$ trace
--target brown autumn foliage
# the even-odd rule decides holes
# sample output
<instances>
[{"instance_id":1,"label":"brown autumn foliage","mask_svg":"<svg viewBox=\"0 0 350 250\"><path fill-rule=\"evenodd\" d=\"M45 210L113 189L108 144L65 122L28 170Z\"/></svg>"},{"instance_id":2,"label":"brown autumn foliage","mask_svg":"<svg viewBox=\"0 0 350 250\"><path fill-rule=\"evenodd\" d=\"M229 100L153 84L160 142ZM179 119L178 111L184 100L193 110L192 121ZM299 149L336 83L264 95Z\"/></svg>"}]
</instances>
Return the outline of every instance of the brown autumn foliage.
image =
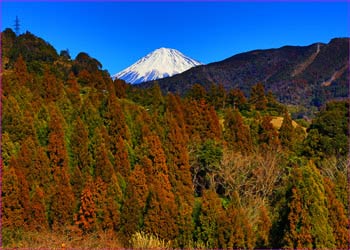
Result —
<instances>
[{"instance_id":1,"label":"brown autumn foliage","mask_svg":"<svg viewBox=\"0 0 350 250\"><path fill-rule=\"evenodd\" d=\"M262 149L264 149L264 150L269 148L274 149L278 149L280 143L277 132L273 126L271 122L272 119L271 116L264 116L262 119L260 126L259 133L259 137L258 139Z\"/></svg>"},{"instance_id":2,"label":"brown autumn foliage","mask_svg":"<svg viewBox=\"0 0 350 250\"><path fill-rule=\"evenodd\" d=\"M96 206L93 198L93 193L95 192L94 188L94 184L91 177L86 182L85 186L81 193L80 202L81 202L80 207L78 213L75 214L74 217L75 224L79 227L84 234L91 232L95 229L96 225Z\"/></svg>"},{"instance_id":3,"label":"brown autumn foliage","mask_svg":"<svg viewBox=\"0 0 350 250\"><path fill-rule=\"evenodd\" d=\"M238 89L233 89L229 91L227 99L227 103L230 105L232 105L233 109L241 109L247 104L247 100L242 91Z\"/></svg>"},{"instance_id":4,"label":"brown autumn foliage","mask_svg":"<svg viewBox=\"0 0 350 250\"><path fill-rule=\"evenodd\" d=\"M68 75L68 78L66 84L67 85L66 92L67 96L75 109L79 109L81 106L80 87L76 78L72 72Z\"/></svg>"},{"instance_id":5,"label":"brown autumn foliage","mask_svg":"<svg viewBox=\"0 0 350 250\"><path fill-rule=\"evenodd\" d=\"M60 230L61 228L72 220L74 205L75 201L73 192L70 183L70 179L68 165L68 155L67 155L64 132L62 125L62 118L54 106L50 106L50 122L49 127L50 131L49 138L48 151L49 159L53 177L53 185L50 204L51 210L50 218L52 221L52 228L55 230Z\"/></svg>"},{"instance_id":6,"label":"brown autumn foliage","mask_svg":"<svg viewBox=\"0 0 350 250\"><path fill-rule=\"evenodd\" d=\"M127 186L126 191L126 195L121 215L121 224L123 229L123 233L128 237L132 235L138 230L140 230L142 226L143 216L144 216L143 212L146 206L147 199L149 195L149 191L146 176L143 169L140 165L136 165L128 178Z\"/></svg>"},{"instance_id":7,"label":"brown autumn foliage","mask_svg":"<svg viewBox=\"0 0 350 250\"><path fill-rule=\"evenodd\" d=\"M325 190L327 198L327 204L329 212L329 220L331 225L333 229L333 233L335 240L336 248L341 249L347 249L349 241L348 235L349 236L347 228L349 224L349 218L347 218L345 210L343 204L336 198L335 193L335 186L329 178L324 179L325 186Z\"/></svg>"},{"instance_id":8,"label":"brown autumn foliage","mask_svg":"<svg viewBox=\"0 0 350 250\"><path fill-rule=\"evenodd\" d=\"M130 139L130 135L128 129L126 125L125 118L119 102L114 94L110 94L108 98L107 103L106 112L104 116L105 120L105 124L107 128L110 140L109 144L112 154L116 154L117 148L118 138L121 137L125 140L129 140Z\"/></svg>"},{"instance_id":9,"label":"brown autumn foliage","mask_svg":"<svg viewBox=\"0 0 350 250\"><path fill-rule=\"evenodd\" d=\"M30 200L31 204L30 210L29 225L30 230L39 231L45 231L49 228L48 222L46 217L45 198L45 194L43 189L38 186L34 188L34 193Z\"/></svg>"},{"instance_id":10,"label":"brown autumn foliage","mask_svg":"<svg viewBox=\"0 0 350 250\"><path fill-rule=\"evenodd\" d=\"M112 176L114 173L114 169L112 164L110 161L108 154L108 149L106 145L105 141L101 132L102 129L95 129L94 142L93 148L94 166L94 173L96 178L99 177L106 183L110 183L111 181Z\"/></svg>"},{"instance_id":11,"label":"brown autumn foliage","mask_svg":"<svg viewBox=\"0 0 350 250\"><path fill-rule=\"evenodd\" d=\"M30 83L31 79L31 77L27 69L26 63L23 58L22 55L19 55L14 65L14 75L15 79L14 80L18 83L18 87L22 86L21 87L26 85Z\"/></svg>"},{"instance_id":12,"label":"brown autumn foliage","mask_svg":"<svg viewBox=\"0 0 350 250\"><path fill-rule=\"evenodd\" d=\"M30 216L30 206L31 208L29 193L29 186L24 174L21 170L22 167L20 162L16 159L12 158L10 163L11 164L9 165L14 167L17 178L18 186L18 194L20 198L19 201L20 205L23 209L22 217L23 221L22 223L23 227L24 228L28 228L29 224Z\"/></svg>"},{"instance_id":13,"label":"brown autumn foliage","mask_svg":"<svg viewBox=\"0 0 350 250\"><path fill-rule=\"evenodd\" d=\"M252 87L251 90L249 102L253 105L254 105L256 110L265 110L267 106L267 99L265 95L265 91L264 86L262 83L258 83Z\"/></svg>"},{"instance_id":14,"label":"brown autumn foliage","mask_svg":"<svg viewBox=\"0 0 350 250\"><path fill-rule=\"evenodd\" d=\"M114 169L115 173L119 173L125 178L129 176L131 170L127 146L124 140L120 135L117 139L116 146L116 152L114 156L115 161L114 164Z\"/></svg>"},{"instance_id":15,"label":"brown autumn foliage","mask_svg":"<svg viewBox=\"0 0 350 250\"><path fill-rule=\"evenodd\" d=\"M146 178L149 185L149 204L147 210L147 212L144 217L144 224L147 232L157 235L163 239L170 240L175 239L178 229L175 221L176 215L176 207L175 198L170 185L168 168L166 164L166 158L160 142L159 137L152 132L147 127L143 127L143 141L141 145L144 151L143 152L144 156L141 160L141 164L145 170Z\"/></svg>"},{"instance_id":16,"label":"brown autumn foliage","mask_svg":"<svg viewBox=\"0 0 350 250\"><path fill-rule=\"evenodd\" d=\"M41 96L48 102L46 103L54 102L63 97L63 91L64 90L63 86L63 82L61 80L57 79L53 73L51 73L49 69L46 69L44 73L43 80L44 96Z\"/></svg>"},{"instance_id":17,"label":"brown autumn foliage","mask_svg":"<svg viewBox=\"0 0 350 250\"><path fill-rule=\"evenodd\" d=\"M3 178L2 181L2 227L11 229L22 228L25 226L24 223L25 211L21 201L22 197L20 196L19 183L15 170L13 166L10 165L3 168L2 169Z\"/></svg>"},{"instance_id":18,"label":"brown autumn foliage","mask_svg":"<svg viewBox=\"0 0 350 250\"><path fill-rule=\"evenodd\" d=\"M230 204L226 210L221 214L218 220L218 232L219 246L222 248L236 249L239 248L253 249L255 244L255 239L252 227L249 222L247 218L247 214L245 210L241 208L237 208L234 204Z\"/></svg>"},{"instance_id":19,"label":"brown autumn foliage","mask_svg":"<svg viewBox=\"0 0 350 250\"><path fill-rule=\"evenodd\" d=\"M241 115L238 110L234 110L228 109L225 118L224 127L225 125L224 138L228 144L228 148L238 151L244 154L249 154L253 149L252 141L249 129L244 123L243 119Z\"/></svg>"},{"instance_id":20,"label":"brown autumn foliage","mask_svg":"<svg viewBox=\"0 0 350 250\"><path fill-rule=\"evenodd\" d=\"M185 120L187 127L187 134L190 135L190 140L194 142L202 142L209 139L220 140L221 136L221 129L217 115L213 107L207 104L204 99L198 101L191 99L184 103L185 108L184 113Z\"/></svg>"},{"instance_id":21,"label":"brown autumn foliage","mask_svg":"<svg viewBox=\"0 0 350 250\"><path fill-rule=\"evenodd\" d=\"M9 29L0 34L6 52L2 58L6 64L2 72L2 146L2 237L4 247L59 248L135 247L137 237L147 245L154 239L158 246L183 248L346 248L348 231L346 177L348 146L348 101L338 101L329 104L313 117L312 111L306 111L299 107L287 107L277 102L271 93L266 96L263 84L253 86L248 103L241 89L228 90L219 84L196 85L184 96L164 92L157 83L148 89L132 86L119 79L113 80L97 60L84 53L71 60L67 54L58 55L48 43L29 33L17 36ZM308 129L308 121L300 121L306 127L294 129L291 118L305 113L294 113L299 109L311 116L312 122ZM285 118L278 132L271 123L271 119L279 118L284 110Z\"/></svg>"},{"instance_id":22,"label":"brown autumn foliage","mask_svg":"<svg viewBox=\"0 0 350 250\"><path fill-rule=\"evenodd\" d=\"M169 167L169 179L172 185L172 189L174 193L178 212L176 220L182 235L179 244L183 244L190 239L190 235L193 228L190 222L194 201L193 195L194 191L192 181L190 169L189 156L187 149L187 145L188 137L186 131L182 110L181 110L179 101L175 96L169 95L168 106L166 114L167 126L169 130L167 134L165 145L166 149L165 151L167 156L167 163Z\"/></svg>"},{"instance_id":23,"label":"brown autumn foliage","mask_svg":"<svg viewBox=\"0 0 350 250\"><path fill-rule=\"evenodd\" d=\"M90 175L92 163L92 158L91 153L89 150L89 142L88 131L79 116L73 123L73 130L71 134L70 143L70 148L72 152L71 163L73 169L71 177L71 181L70 181L74 191L76 199L79 199L85 181Z\"/></svg>"},{"instance_id":24,"label":"brown autumn foliage","mask_svg":"<svg viewBox=\"0 0 350 250\"><path fill-rule=\"evenodd\" d=\"M88 170L91 165L91 161L92 161L90 152L89 151L89 142L88 131L79 116L78 116L73 124L73 130L71 136L71 142L70 146L73 154L73 165L80 168L83 173L89 172L88 171Z\"/></svg>"}]
</instances>

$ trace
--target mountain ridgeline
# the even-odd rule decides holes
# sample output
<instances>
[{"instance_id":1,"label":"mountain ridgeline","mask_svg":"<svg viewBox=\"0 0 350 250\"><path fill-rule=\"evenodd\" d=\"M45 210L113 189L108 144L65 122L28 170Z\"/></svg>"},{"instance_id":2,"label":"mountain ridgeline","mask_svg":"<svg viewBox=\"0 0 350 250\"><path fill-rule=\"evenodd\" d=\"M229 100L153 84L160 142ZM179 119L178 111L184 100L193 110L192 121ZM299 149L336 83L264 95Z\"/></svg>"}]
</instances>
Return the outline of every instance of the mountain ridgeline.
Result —
<instances>
[{"instance_id":1,"label":"mountain ridgeline","mask_svg":"<svg viewBox=\"0 0 350 250\"><path fill-rule=\"evenodd\" d=\"M235 55L222 61L195 67L181 74L168 78L160 79L156 81L164 93L171 92L183 95L195 84L200 84L208 90L212 84L222 84L226 90L237 88L243 91L246 96L249 96L249 92L252 86L260 82L264 85L267 91L271 91L280 101L286 104L302 105L307 107L314 106L319 107L329 100L349 97L349 38L336 38L331 40L328 44L318 43L307 46L285 46L277 49L259 50L252 51ZM141 84L142 87L148 87L154 84L154 81Z\"/></svg>"}]
</instances>

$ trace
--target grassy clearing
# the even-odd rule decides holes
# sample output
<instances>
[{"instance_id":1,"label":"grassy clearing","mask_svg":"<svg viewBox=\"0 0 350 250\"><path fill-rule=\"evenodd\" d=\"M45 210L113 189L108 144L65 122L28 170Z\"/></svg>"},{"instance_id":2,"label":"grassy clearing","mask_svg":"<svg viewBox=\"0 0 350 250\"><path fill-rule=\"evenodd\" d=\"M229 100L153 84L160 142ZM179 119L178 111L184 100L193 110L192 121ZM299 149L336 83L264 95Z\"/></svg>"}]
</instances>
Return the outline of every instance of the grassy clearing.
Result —
<instances>
[{"instance_id":1,"label":"grassy clearing","mask_svg":"<svg viewBox=\"0 0 350 250\"><path fill-rule=\"evenodd\" d=\"M271 122L275 129L278 129L276 130L280 129L281 126L283 121L283 117L273 117L271 121ZM295 128L301 125L298 124L298 123L293 120L292 123L293 127ZM305 129L303 126L302 128L305 130Z\"/></svg>"},{"instance_id":2,"label":"grassy clearing","mask_svg":"<svg viewBox=\"0 0 350 250\"><path fill-rule=\"evenodd\" d=\"M27 248L34 249L32 248L51 249L66 249L77 248L81 249L104 248L123 248L114 234L106 232L100 232L82 236L73 236L69 234L61 234L50 232L22 232L24 231L18 233L16 238L9 238L5 239L3 234L3 249Z\"/></svg>"},{"instance_id":3,"label":"grassy clearing","mask_svg":"<svg viewBox=\"0 0 350 250\"><path fill-rule=\"evenodd\" d=\"M67 233L54 233L49 231L41 232L32 232L19 230L15 232L14 231L8 232L7 230L3 230L3 249L22 249L26 248L31 249L58 249L62 250L67 249L120 249L126 247L118 241L117 237L114 233L102 232L97 232L82 236L73 231L68 230ZM141 232L137 232L132 235L129 241L131 249L172 249L172 242L164 240L154 235Z\"/></svg>"}]
</instances>

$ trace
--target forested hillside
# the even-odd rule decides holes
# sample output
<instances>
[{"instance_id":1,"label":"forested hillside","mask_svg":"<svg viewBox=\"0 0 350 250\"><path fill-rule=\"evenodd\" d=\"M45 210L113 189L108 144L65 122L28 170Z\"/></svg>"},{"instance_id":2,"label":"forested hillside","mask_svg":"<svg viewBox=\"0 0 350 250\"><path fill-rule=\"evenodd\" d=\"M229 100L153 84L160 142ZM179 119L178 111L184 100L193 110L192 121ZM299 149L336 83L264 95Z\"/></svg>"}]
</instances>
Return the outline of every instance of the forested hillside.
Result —
<instances>
[{"instance_id":1,"label":"forested hillside","mask_svg":"<svg viewBox=\"0 0 350 250\"><path fill-rule=\"evenodd\" d=\"M226 90L237 88L243 91L246 96L249 96L251 87L258 82L263 83L267 91L271 91L279 101L285 104L291 104L309 108L312 107L320 107L330 100L349 98L349 52L350 38L334 38L328 44L318 43L312 44L308 46L284 46L276 49L256 50L238 54L224 60L193 68L183 73L167 78L157 80L157 83L164 92L170 91L174 93L185 94L195 84L200 84L208 90L212 84L222 84ZM155 81L142 84L140 85L149 87Z\"/></svg>"},{"instance_id":2,"label":"forested hillside","mask_svg":"<svg viewBox=\"0 0 350 250\"><path fill-rule=\"evenodd\" d=\"M139 89L120 80L113 81L97 60L82 52L72 59L67 51L57 52L50 44L28 32L19 36L7 28L1 35L2 61L2 142L2 242L4 247L34 247L57 248L63 244L68 247L107 247L236 248L348 248L348 205L347 172L349 148L349 101L332 101L323 106L312 121L292 120L289 108L278 102L271 92L267 92L263 84L258 82L249 89L249 97L236 88L226 92L222 85L213 85L208 91L200 85L194 85L183 97L170 93L163 95L158 84L148 89Z\"/></svg>"}]
</instances>

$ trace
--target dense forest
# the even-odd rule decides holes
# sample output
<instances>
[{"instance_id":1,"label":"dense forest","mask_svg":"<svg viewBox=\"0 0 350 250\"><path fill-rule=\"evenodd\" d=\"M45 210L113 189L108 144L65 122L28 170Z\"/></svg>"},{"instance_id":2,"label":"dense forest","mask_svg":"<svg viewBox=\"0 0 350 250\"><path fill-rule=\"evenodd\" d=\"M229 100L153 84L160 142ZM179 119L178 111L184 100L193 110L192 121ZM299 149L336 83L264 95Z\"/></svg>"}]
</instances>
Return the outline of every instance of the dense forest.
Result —
<instances>
[{"instance_id":1,"label":"dense forest","mask_svg":"<svg viewBox=\"0 0 350 250\"><path fill-rule=\"evenodd\" d=\"M97 247L140 247L137 236L156 243L150 247L187 248L330 248L347 249L349 240L347 172L349 148L349 101L332 101L321 107L312 120L293 120L291 108L278 102L271 92L266 92L263 84L257 82L250 90L249 99L238 89L227 91L220 85L213 84L208 91L197 83L183 97L173 93L162 93L158 85L145 89L137 88L118 79L113 81L97 60L82 52L72 59L67 49L58 53L50 44L28 32L18 36L9 28L1 33L2 65L2 138L1 142L2 158L2 242L4 247L59 247L64 244L69 247L82 247L92 238ZM49 239L53 235L65 241Z\"/></svg>"},{"instance_id":2,"label":"dense forest","mask_svg":"<svg viewBox=\"0 0 350 250\"><path fill-rule=\"evenodd\" d=\"M210 90L210 86L214 83L220 83L228 91L235 88L239 88L249 98L251 87L260 81L264 85L266 90L271 92L275 95L277 100L285 104L301 106L304 108L294 111L295 116L301 116L313 114L313 108L318 108L324 105L327 101L344 99L349 98L350 67L349 66L349 50L350 38L335 38L330 40L328 44L320 43L315 43L308 46L284 46L279 48L260 50L255 50L237 54L222 61L207 64L191 68L190 70L174 76L156 80L162 90L174 92L182 94L186 92L196 83L200 83L206 90ZM155 81L139 84L144 87L150 87Z\"/></svg>"}]
</instances>

